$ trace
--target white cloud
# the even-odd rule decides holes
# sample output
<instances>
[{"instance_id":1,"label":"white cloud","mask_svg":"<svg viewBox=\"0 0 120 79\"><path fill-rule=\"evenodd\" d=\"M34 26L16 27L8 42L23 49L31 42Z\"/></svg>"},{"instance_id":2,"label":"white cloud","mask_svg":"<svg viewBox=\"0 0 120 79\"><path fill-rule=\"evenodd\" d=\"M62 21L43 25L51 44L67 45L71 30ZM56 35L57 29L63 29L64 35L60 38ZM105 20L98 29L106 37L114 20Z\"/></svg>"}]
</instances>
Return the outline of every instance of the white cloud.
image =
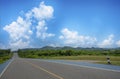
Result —
<instances>
[{"instance_id":1,"label":"white cloud","mask_svg":"<svg viewBox=\"0 0 120 79\"><path fill-rule=\"evenodd\" d=\"M50 19L54 16L53 15L54 10L52 6L48 6L43 3L45 2L41 2L39 6L40 7L35 7L31 10L32 11L28 13L27 16L27 17L31 17L32 14L34 18L38 20L38 24L37 22L38 25L36 27L36 31L37 29L36 34L37 38L46 39L44 38L55 36L55 34L49 33L47 33L48 27L46 25L46 21L44 20L49 19Z\"/></svg>"},{"instance_id":2,"label":"white cloud","mask_svg":"<svg viewBox=\"0 0 120 79\"><path fill-rule=\"evenodd\" d=\"M45 5L44 2L41 2L39 6L40 7L35 7L25 14L27 20L28 18L28 20L32 18L39 20L39 21L44 20L50 19L54 17L53 16L54 8L51 6Z\"/></svg>"},{"instance_id":3,"label":"white cloud","mask_svg":"<svg viewBox=\"0 0 120 79\"><path fill-rule=\"evenodd\" d=\"M11 46L12 50L15 50L19 48L25 48L30 47L29 43L31 42L27 41L24 41L21 39L19 40L18 40L15 42L11 41L10 44L10 48Z\"/></svg>"},{"instance_id":4,"label":"white cloud","mask_svg":"<svg viewBox=\"0 0 120 79\"><path fill-rule=\"evenodd\" d=\"M10 24L5 26L3 29L9 33L10 37L10 39L9 44L10 48L14 49L12 48L22 48L26 46L28 46L28 42L30 38L30 34L31 36L33 32L32 31L30 28L31 23L30 22L25 20L21 17L18 17L17 21L15 21ZM22 41L25 40L27 41Z\"/></svg>"},{"instance_id":5,"label":"white cloud","mask_svg":"<svg viewBox=\"0 0 120 79\"><path fill-rule=\"evenodd\" d=\"M39 37L43 35L42 34L40 34L47 30L47 27L45 27L45 21L40 21L37 26L36 28L37 30L36 34L38 38Z\"/></svg>"},{"instance_id":6,"label":"white cloud","mask_svg":"<svg viewBox=\"0 0 120 79\"><path fill-rule=\"evenodd\" d=\"M35 7L26 13L24 13L26 14L22 17L19 16L16 21L14 21L10 24L5 26L3 29L7 32L9 33L10 37L9 46L12 48L23 48L27 46L29 46L30 42L31 38L30 40L32 34L35 32L37 38L46 39L44 38L50 37L55 35L51 33L47 33L48 27L46 25L46 21L47 19L51 19L53 16L53 14L54 10L52 6L48 6L43 3L45 2L41 2L39 6L40 7ZM38 24L39 25L34 25L34 24ZM24 16L24 20L23 18Z\"/></svg>"},{"instance_id":7,"label":"white cloud","mask_svg":"<svg viewBox=\"0 0 120 79\"><path fill-rule=\"evenodd\" d=\"M15 21L10 24L5 26L6 27L2 28L10 34L10 38L14 41L19 40L21 38L29 39L31 37L28 37L32 34L32 30L30 28L31 23L24 20L23 19L22 17L18 17L17 21L15 23Z\"/></svg>"},{"instance_id":8,"label":"white cloud","mask_svg":"<svg viewBox=\"0 0 120 79\"><path fill-rule=\"evenodd\" d=\"M32 9L33 15L33 16L39 20L43 20L48 19L53 17L53 14L54 10L52 6L47 6L43 3L45 2L41 2L39 6L40 7L36 7Z\"/></svg>"},{"instance_id":9,"label":"white cloud","mask_svg":"<svg viewBox=\"0 0 120 79\"><path fill-rule=\"evenodd\" d=\"M62 35L58 37L62 40L63 40L66 45L76 46L74 47L78 46L85 47L90 47L94 45L96 41L97 41L95 37L86 36L80 35L79 35L77 31L70 31L69 29L65 28L61 31Z\"/></svg>"},{"instance_id":10,"label":"white cloud","mask_svg":"<svg viewBox=\"0 0 120 79\"><path fill-rule=\"evenodd\" d=\"M114 42L113 37L114 39L114 35L112 34L107 37L109 38L107 38L100 43L99 46L100 47L104 48L105 46L107 48L112 47L112 46Z\"/></svg>"},{"instance_id":11,"label":"white cloud","mask_svg":"<svg viewBox=\"0 0 120 79\"><path fill-rule=\"evenodd\" d=\"M54 36L54 34L48 33L46 32L48 28L46 27L44 19L42 22L41 20L38 24L36 28L37 30L36 34L38 38L40 38L44 39L48 37Z\"/></svg>"},{"instance_id":12,"label":"white cloud","mask_svg":"<svg viewBox=\"0 0 120 79\"><path fill-rule=\"evenodd\" d=\"M119 48L120 47L120 40L116 42L116 44Z\"/></svg>"},{"instance_id":13,"label":"white cloud","mask_svg":"<svg viewBox=\"0 0 120 79\"><path fill-rule=\"evenodd\" d=\"M30 20L31 19L33 14L32 15L32 11L30 11L26 13L25 16L26 16L26 20Z\"/></svg>"}]
</instances>

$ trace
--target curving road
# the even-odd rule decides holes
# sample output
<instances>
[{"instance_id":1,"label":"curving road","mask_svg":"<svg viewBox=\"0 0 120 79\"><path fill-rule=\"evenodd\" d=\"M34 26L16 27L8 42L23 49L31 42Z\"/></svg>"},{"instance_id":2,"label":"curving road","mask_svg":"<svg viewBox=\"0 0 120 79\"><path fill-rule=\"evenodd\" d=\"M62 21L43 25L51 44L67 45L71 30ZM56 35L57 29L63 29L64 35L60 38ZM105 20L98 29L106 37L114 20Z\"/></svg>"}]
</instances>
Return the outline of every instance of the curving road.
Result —
<instances>
[{"instance_id":1,"label":"curving road","mask_svg":"<svg viewBox=\"0 0 120 79\"><path fill-rule=\"evenodd\" d=\"M120 72L118 71L107 70L101 69L93 68L78 66L71 65L67 64L63 64L59 63L51 62L45 60L35 59L27 59L19 58L17 55L17 53L15 53L13 59L13 61L11 63L4 72L1 76L0 79L120 79Z\"/></svg>"}]
</instances>

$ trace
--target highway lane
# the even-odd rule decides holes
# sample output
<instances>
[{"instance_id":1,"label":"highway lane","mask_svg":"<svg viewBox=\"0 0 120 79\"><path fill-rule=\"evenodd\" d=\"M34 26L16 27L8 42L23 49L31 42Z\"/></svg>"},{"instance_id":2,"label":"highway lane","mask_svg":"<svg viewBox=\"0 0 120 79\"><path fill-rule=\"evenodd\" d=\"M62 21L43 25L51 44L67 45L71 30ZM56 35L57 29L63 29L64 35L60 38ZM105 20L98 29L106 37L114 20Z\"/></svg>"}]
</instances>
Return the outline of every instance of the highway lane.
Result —
<instances>
[{"instance_id":1,"label":"highway lane","mask_svg":"<svg viewBox=\"0 0 120 79\"><path fill-rule=\"evenodd\" d=\"M57 63L52 62L48 62L43 60L37 61L39 60L27 59L19 58L17 55L17 54L14 55L14 59L13 61L9 66L2 76L1 77L0 79L120 79L120 72L110 71L98 69L90 68L86 67L82 67L70 65Z\"/></svg>"}]
</instances>

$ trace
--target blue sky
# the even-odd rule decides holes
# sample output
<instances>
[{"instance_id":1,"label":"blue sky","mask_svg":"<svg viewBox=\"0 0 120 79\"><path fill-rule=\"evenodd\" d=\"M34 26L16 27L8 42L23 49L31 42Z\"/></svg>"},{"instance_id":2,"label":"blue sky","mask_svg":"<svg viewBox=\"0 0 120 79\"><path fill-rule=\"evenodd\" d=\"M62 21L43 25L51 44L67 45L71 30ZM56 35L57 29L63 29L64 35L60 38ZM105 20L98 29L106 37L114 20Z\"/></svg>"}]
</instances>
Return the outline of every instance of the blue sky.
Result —
<instances>
[{"instance_id":1,"label":"blue sky","mask_svg":"<svg viewBox=\"0 0 120 79\"><path fill-rule=\"evenodd\" d=\"M47 45L52 46L63 46L84 47L98 47L107 48L116 47L120 47L120 4L119 6L120 2L119 0L0 0L0 48L9 48L14 49L25 48L34 47L32 48L45 46Z\"/></svg>"}]
</instances>

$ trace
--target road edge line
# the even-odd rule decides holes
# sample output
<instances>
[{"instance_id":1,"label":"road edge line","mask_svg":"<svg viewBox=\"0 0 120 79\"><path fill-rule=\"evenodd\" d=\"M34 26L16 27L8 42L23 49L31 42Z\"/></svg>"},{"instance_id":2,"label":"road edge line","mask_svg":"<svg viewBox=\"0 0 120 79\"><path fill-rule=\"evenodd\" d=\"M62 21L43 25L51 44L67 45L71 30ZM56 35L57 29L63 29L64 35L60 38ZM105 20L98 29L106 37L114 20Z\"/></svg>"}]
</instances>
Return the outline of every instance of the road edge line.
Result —
<instances>
[{"instance_id":1,"label":"road edge line","mask_svg":"<svg viewBox=\"0 0 120 79\"><path fill-rule=\"evenodd\" d=\"M11 59L7 66L5 67L0 75L0 79L2 76L5 72L9 66L13 61L15 59Z\"/></svg>"},{"instance_id":2,"label":"road edge line","mask_svg":"<svg viewBox=\"0 0 120 79\"><path fill-rule=\"evenodd\" d=\"M77 66L87 68L97 69L101 70L110 71L116 72L120 72L120 71L116 70L108 69L102 68L92 67L88 66L76 65L72 64L68 64L68 65ZM65 64L64 62L63 64ZM66 64L66 65L67 65L67 64Z\"/></svg>"},{"instance_id":3,"label":"road edge line","mask_svg":"<svg viewBox=\"0 0 120 79\"><path fill-rule=\"evenodd\" d=\"M73 64L61 62L55 62L57 61L53 62L55 61L50 61L42 60L48 62L63 64L66 65L77 66L87 68L97 69L102 70L111 71L116 72L120 72L119 70L115 70L102 68L93 67L89 66L85 66L81 65Z\"/></svg>"}]
</instances>

